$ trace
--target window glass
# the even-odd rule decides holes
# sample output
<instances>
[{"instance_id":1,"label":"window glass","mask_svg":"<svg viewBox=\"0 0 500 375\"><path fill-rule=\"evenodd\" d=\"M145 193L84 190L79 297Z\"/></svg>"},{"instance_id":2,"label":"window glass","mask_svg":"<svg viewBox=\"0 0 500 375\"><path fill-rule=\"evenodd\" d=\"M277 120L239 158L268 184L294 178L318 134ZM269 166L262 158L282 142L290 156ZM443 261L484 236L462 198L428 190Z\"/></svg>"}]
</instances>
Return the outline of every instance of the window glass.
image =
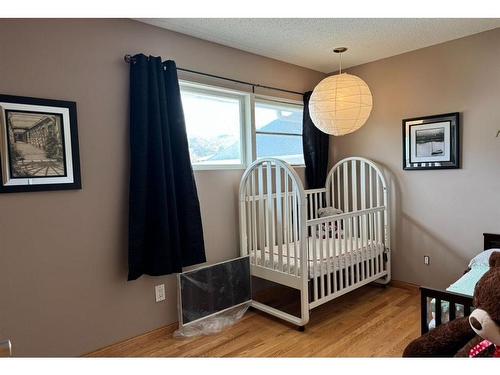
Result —
<instances>
[{"instance_id":1,"label":"window glass","mask_svg":"<svg viewBox=\"0 0 500 375\"><path fill-rule=\"evenodd\" d=\"M221 93L216 91L200 90L181 86L181 95L191 160L193 165L232 164L242 164L241 129L242 100L236 95Z\"/></svg>"},{"instance_id":2,"label":"window glass","mask_svg":"<svg viewBox=\"0 0 500 375\"><path fill-rule=\"evenodd\" d=\"M256 148L257 158L270 157L274 157L282 159L291 164L300 165L304 164L302 140L302 122L303 110L302 106L285 103L266 101L256 101L255 108Z\"/></svg>"}]
</instances>

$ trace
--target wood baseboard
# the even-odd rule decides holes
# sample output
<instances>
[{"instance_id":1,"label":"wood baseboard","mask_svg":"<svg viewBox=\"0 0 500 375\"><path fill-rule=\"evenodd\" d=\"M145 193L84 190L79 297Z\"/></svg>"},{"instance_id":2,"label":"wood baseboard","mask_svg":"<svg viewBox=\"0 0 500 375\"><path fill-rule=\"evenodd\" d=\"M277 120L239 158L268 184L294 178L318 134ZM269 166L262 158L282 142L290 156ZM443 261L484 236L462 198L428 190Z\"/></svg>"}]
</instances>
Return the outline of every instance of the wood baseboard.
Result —
<instances>
[{"instance_id":1,"label":"wood baseboard","mask_svg":"<svg viewBox=\"0 0 500 375\"><path fill-rule=\"evenodd\" d=\"M407 290L418 294L420 286L418 285L402 281L396 280L391 280L390 283L391 286L394 287Z\"/></svg>"},{"instance_id":2,"label":"wood baseboard","mask_svg":"<svg viewBox=\"0 0 500 375\"><path fill-rule=\"evenodd\" d=\"M139 345L142 343L146 343L151 342L159 338L167 336L172 334L178 327L178 322L174 322L166 326L161 327L137 336L132 337L128 339L118 342L109 346L104 347L84 355L82 357L93 357L106 356L106 351L107 353L113 347L113 351L117 351L126 350L128 346L133 345Z\"/></svg>"}]
</instances>

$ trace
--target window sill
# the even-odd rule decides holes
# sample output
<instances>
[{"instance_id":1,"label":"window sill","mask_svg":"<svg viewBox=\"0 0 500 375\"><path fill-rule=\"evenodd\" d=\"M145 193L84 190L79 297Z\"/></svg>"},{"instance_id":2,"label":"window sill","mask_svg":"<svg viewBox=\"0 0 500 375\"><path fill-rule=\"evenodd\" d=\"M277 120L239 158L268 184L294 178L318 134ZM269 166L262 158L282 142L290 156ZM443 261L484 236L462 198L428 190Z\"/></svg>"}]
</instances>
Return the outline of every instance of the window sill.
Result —
<instances>
[{"instance_id":1,"label":"window sill","mask_svg":"<svg viewBox=\"0 0 500 375\"><path fill-rule=\"evenodd\" d=\"M243 165L223 165L213 164L211 165L192 165L193 171L201 171L220 170L244 170L247 168Z\"/></svg>"},{"instance_id":2,"label":"window sill","mask_svg":"<svg viewBox=\"0 0 500 375\"><path fill-rule=\"evenodd\" d=\"M246 170L247 167L243 165L192 165L193 172L194 171L202 171L221 170ZM292 168L298 168L300 169L305 168L305 165L301 164L297 164L299 165L291 165Z\"/></svg>"}]
</instances>

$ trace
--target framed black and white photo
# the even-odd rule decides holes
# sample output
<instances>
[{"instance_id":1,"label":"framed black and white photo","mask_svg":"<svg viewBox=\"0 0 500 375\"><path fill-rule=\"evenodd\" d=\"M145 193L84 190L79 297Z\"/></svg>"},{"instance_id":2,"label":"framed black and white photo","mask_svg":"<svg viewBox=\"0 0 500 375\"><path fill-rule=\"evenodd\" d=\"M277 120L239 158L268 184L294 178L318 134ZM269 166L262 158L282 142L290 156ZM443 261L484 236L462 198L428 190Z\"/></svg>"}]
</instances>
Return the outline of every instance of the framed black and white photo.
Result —
<instances>
[{"instance_id":1,"label":"framed black and white photo","mask_svg":"<svg viewBox=\"0 0 500 375\"><path fill-rule=\"evenodd\" d=\"M403 169L408 170L437 169L442 169L459 168L460 158L459 131L459 113L451 113L446 114L407 119L403 120Z\"/></svg>"},{"instance_id":2,"label":"framed black and white photo","mask_svg":"<svg viewBox=\"0 0 500 375\"><path fill-rule=\"evenodd\" d=\"M24 97L5 95L0 95L0 193L13 192L77 189L81 187L76 106L75 102Z\"/></svg>"}]
</instances>

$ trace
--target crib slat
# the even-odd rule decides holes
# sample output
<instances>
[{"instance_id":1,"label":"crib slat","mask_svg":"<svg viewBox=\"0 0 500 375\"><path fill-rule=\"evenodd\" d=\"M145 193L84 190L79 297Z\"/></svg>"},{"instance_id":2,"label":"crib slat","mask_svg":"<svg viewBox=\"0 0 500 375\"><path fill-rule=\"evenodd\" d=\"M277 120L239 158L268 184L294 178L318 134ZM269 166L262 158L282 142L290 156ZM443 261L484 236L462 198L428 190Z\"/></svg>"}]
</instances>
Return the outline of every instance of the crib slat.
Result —
<instances>
[{"instance_id":1,"label":"crib slat","mask_svg":"<svg viewBox=\"0 0 500 375\"><path fill-rule=\"evenodd\" d=\"M361 232L360 263L361 261L361 278L364 279L365 277L365 270L364 259L367 259L364 255L366 251L367 239L367 219L366 215L362 215L360 222ZM361 196L361 208L362 210L366 209L366 168L367 164L365 162L361 162L360 167Z\"/></svg>"},{"instance_id":2,"label":"crib slat","mask_svg":"<svg viewBox=\"0 0 500 375\"><path fill-rule=\"evenodd\" d=\"M362 232L361 251L361 277L363 281L366 278L365 269L365 264L367 245L367 218L366 214L363 214L362 221L362 229L361 234Z\"/></svg>"},{"instance_id":3,"label":"crib slat","mask_svg":"<svg viewBox=\"0 0 500 375\"><path fill-rule=\"evenodd\" d=\"M327 193L327 205L330 206L334 207L338 207L338 205L336 205L335 198L335 181L334 183L335 177L335 173L337 172L334 172L331 177L330 182L330 191L328 195Z\"/></svg>"},{"instance_id":4,"label":"crib slat","mask_svg":"<svg viewBox=\"0 0 500 375\"><path fill-rule=\"evenodd\" d=\"M311 229L311 237L312 235L311 242L311 253L313 260L312 275L313 283L313 291L314 300L315 302L318 298L318 290L317 269L317 263L316 259L317 259L316 247L317 241L316 243L317 226L312 224ZM307 272L307 270L302 270L302 272Z\"/></svg>"},{"instance_id":5,"label":"crib slat","mask_svg":"<svg viewBox=\"0 0 500 375\"><path fill-rule=\"evenodd\" d=\"M245 213L246 229L247 255L252 255L252 244L253 232L251 212L251 201L246 199L245 200L244 202L245 206ZM246 183L245 192L246 197L248 197L251 193L250 187L251 180L247 179Z\"/></svg>"},{"instance_id":6,"label":"crib slat","mask_svg":"<svg viewBox=\"0 0 500 375\"><path fill-rule=\"evenodd\" d=\"M341 197L340 172L340 167L339 167L336 172L337 180L337 189L336 187L337 193L337 204L336 208L341 209L342 209L341 202Z\"/></svg>"},{"instance_id":7,"label":"crib slat","mask_svg":"<svg viewBox=\"0 0 500 375\"><path fill-rule=\"evenodd\" d=\"M354 234L355 232L355 217L351 217L349 221L350 221L351 230L350 245L350 286L354 285L355 281L355 254L356 248L355 246L356 242L356 238Z\"/></svg>"},{"instance_id":8,"label":"crib slat","mask_svg":"<svg viewBox=\"0 0 500 375\"><path fill-rule=\"evenodd\" d=\"M344 204L343 211L345 212L349 212L349 202L348 187L349 183L348 172L348 163L343 164L343 192L344 198L343 196Z\"/></svg>"},{"instance_id":9,"label":"crib slat","mask_svg":"<svg viewBox=\"0 0 500 375\"><path fill-rule=\"evenodd\" d=\"M348 287L350 286L352 281L350 278L352 274L350 271L350 268L352 263L350 258L352 253L351 251L352 231L351 222L350 218L345 218L345 226L346 230L345 231L346 234L345 239L345 256L344 254L345 265L344 269L346 274L345 275L345 286Z\"/></svg>"},{"instance_id":10,"label":"crib slat","mask_svg":"<svg viewBox=\"0 0 500 375\"><path fill-rule=\"evenodd\" d=\"M382 233L382 212L379 211L376 215L377 215L377 228L376 226L377 234L377 259L379 258L381 253ZM380 207L382 205L381 194L381 189L380 178L377 174L376 181L376 195L377 207ZM381 272L380 269L379 272Z\"/></svg>"},{"instance_id":11,"label":"crib slat","mask_svg":"<svg viewBox=\"0 0 500 375\"><path fill-rule=\"evenodd\" d=\"M300 259L299 248L300 250L299 241L299 235L298 237L299 230L298 215L298 211L297 186L294 184L292 187L293 195L292 222L293 226L294 254L294 267L296 277L299 273ZM301 239L305 241L307 239ZM301 271L304 272L304 270Z\"/></svg>"},{"instance_id":12,"label":"crib slat","mask_svg":"<svg viewBox=\"0 0 500 375\"><path fill-rule=\"evenodd\" d=\"M360 225L361 221L361 217L359 216L354 217L355 223L355 227L358 228L359 233L360 234L356 235L355 241L356 247L355 246L356 251L355 253L356 275L356 283L359 283L360 279L360 273L361 251L361 237L360 239L361 233L361 227Z\"/></svg>"},{"instance_id":13,"label":"crib slat","mask_svg":"<svg viewBox=\"0 0 500 375\"><path fill-rule=\"evenodd\" d=\"M263 175L263 169L262 165L258 165L258 182L259 200L258 204L259 218L258 233L259 231L259 247L261 264L264 265L265 263L265 249L266 243L265 226L264 203L264 197L263 192L264 194Z\"/></svg>"},{"instance_id":14,"label":"crib slat","mask_svg":"<svg viewBox=\"0 0 500 375\"><path fill-rule=\"evenodd\" d=\"M284 181L284 200L283 198L284 206L284 217L283 226L284 239L286 251L285 255L286 265L286 272L290 274L290 257L289 248L290 244L289 225L290 221L289 208L289 177L287 172L285 172Z\"/></svg>"},{"instance_id":15,"label":"crib slat","mask_svg":"<svg viewBox=\"0 0 500 375\"><path fill-rule=\"evenodd\" d=\"M332 256L333 270L332 274L333 278L333 290L334 294L338 289L337 282L337 274L338 266L335 264L338 262L337 247L338 242L336 238L337 236L338 238L338 221L333 221L332 224L334 225L335 231L334 231L332 236L333 248Z\"/></svg>"},{"instance_id":16,"label":"crib slat","mask_svg":"<svg viewBox=\"0 0 500 375\"><path fill-rule=\"evenodd\" d=\"M294 222L293 217L294 213L293 200L294 195L293 186L293 181L292 179L291 191L288 198L289 208L289 232L290 248L289 257L290 257L289 261L291 262L294 257L296 256L295 249L295 245L294 226ZM291 263L290 262L289 267L290 268L291 267ZM296 263L293 263L295 268ZM293 269L290 272L294 273Z\"/></svg>"},{"instance_id":17,"label":"crib slat","mask_svg":"<svg viewBox=\"0 0 500 375\"><path fill-rule=\"evenodd\" d=\"M307 216L308 214L308 220L312 219L313 217L312 208L313 210L312 203L312 195L310 194L306 194L307 207L308 211Z\"/></svg>"},{"instance_id":18,"label":"crib slat","mask_svg":"<svg viewBox=\"0 0 500 375\"><path fill-rule=\"evenodd\" d=\"M360 166L360 176L361 196L361 210L366 209L366 163L361 161Z\"/></svg>"},{"instance_id":19,"label":"crib slat","mask_svg":"<svg viewBox=\"0 0 500 375\"><path fill-rule=\"evenodd\" d=\"M280 166L276 165L275 177L276 193L276 226L277 238L278 260L278 265L281 272L283 271L283 251L284 253L283 245L284 247L283 238L283 234L282 227L283 229L282 195L281 184L282 178L281 174L282 170Z\"/></svg>"},{"instance_id":20,"label":"crib slat","mask_svg":"<svg viewBox=\"0 0 500 375\"><path fill-rule=\"evenodd\" d=\"M374 250L373 246L374 242L374 217L373 213L369 213L370 223L370 277L374 276Z\"/></svg>"},{"instance_id":21,"label":"crib slat","mask_svg":"<svg viewBox=\"0 0 500 375\"><path fill-rule=\"evenodd\" d=\"M269 237L268 248L270 260L270 268L274 269L274 260L275 230L274 221L275 223L274 216L274 204L272 194L273 190L272 183L272 166L270 162L267 165L267 211L266 209L268 220L268 225Z\"/></svg>"},{"instance_id":22,"label":"crib slat","mask_svg":"<svg viewBox=\"0 0 500 375\"><path fill-rule=\"evenodd\" d=\"M334 262L334 256L332 256L331 245L331 233L332 223L333 222L329 221L325 223L326 227L325 235L326 237L325 241L326 251L326 262L327 271L326 269L327 278L326 283L327 281L327 295L331 295L332 294L331 287L331 279L332 275L331 264L333 260Z\"/></svg>"},{"instance_id":23,"label":"crib slat","mask_svg":"<svg viewBox=\"0 0 500 375\"><path fill-rule=\"evenodd\" d=\"M352 180L351 193L351 206L353 211L358 211L358 189L357 166L357 162L355 159L351 161L351 176ZM357 250L358 228L354 216L351 220L351 224L352 228L351 237L353 237L351 247L351 285L353 285L354 275L354 264L356 264L355 259L357 259ZM358 268L356 265L356 269Z\"/></svg>"},{"instance_id":24,"label":"crib slat","mask_svg":"<svg viewBox=\"0 0 500 375\"><path fill-rule=\"evenodd\" d=\"M377 274L380 272L379 269L379 244L378 227L379 225L378 220L379 218L377 213L374 214L375 228L376 228L375 233L375 244L374 248L375 252L375 274Z\"/></svg>"},{"instance_id":25,"label":"crib slat","mask_svg":"<svg viewBox=\"0 0 500 375\"><path fill-rule=\"evenodd\" d=\"M357 172L357 165L356 160L352 160L351 165L351 173L352 181L351 192L352 196L351 198L352 202L351 206L353 211L356 211L358 208L358 193Z\"/></svg>"},{"instance_id":26,"label":"crib slat","mask_svg":"<svg viewBox=\"0 0 500 375\"><path fill-rule=\"evenodd\" d=\"M257 263L257 230L258 230L256 214L256 187L255 171L253 171L251 175L251 194L252 198L251 203L252 229L253 227L252 234L252 251L253 259L252 263L255 264Z\"/></svg>"},{"instance_id":27,"label":"crib slat","mask_svg":"<svg viewBox=\"0 0 500 375\"><path fill-rule=\"evenodd\" d=\"M347 239L348 233L348 229L346 221L346 219L342 219L341 222L341 228L343 229L342 248L342 264L338 267L341 269L342 277L342 289L348 286L348 282L346 272L347 267L346 265Z\"/></svg>"},{"instance_id":28,"label":"crib slat","mask_svg":"<svg viewBox=\"0 0 500 375\"><path fill-rule=\"evenodd\" d=\"M368 188L369 194L369 208L373 208L373 169L370 165L369 170L369 190Z\"/></svg>"},{"instance_id":29,"label":"crib slat","mask_svg":"<svg viewBox=\"0 0 500 375\"><path fill-rule=\"evenodd\" d=\"M368 214L366 214L367 218L367 238L366 257L365 256L366 262L366 270L367 278L368 278L372 276L370 271L371 253L371 242L370 238L371 234L371 216L368 212Z\"/></svg>"},{"instance_id":30,"label":"crib slat","mask_svg":"<svg viewBox=\"0 0 500 375\"><path fill-rule=\"evenodd\" d=\"M317 218L318 216L318 210L320 207L320 192L316 192L318 193L315 193L315 209L314 218Z\"/></svg>"},{"instance_id":31,"label":"crib slat","mask_svg":"<svg viewBox=\"0 0 500 375\"><path fill-rule=\"evenodd\" d=\"M324 298L326 289L325 288L326 276L326 272L328 260L326 256L325 250L327 232L325 226L327 224L319 224L320 231L319 242L320 254L319 263L321 279L321 297Z\"/></svg>"}]
</instances>

